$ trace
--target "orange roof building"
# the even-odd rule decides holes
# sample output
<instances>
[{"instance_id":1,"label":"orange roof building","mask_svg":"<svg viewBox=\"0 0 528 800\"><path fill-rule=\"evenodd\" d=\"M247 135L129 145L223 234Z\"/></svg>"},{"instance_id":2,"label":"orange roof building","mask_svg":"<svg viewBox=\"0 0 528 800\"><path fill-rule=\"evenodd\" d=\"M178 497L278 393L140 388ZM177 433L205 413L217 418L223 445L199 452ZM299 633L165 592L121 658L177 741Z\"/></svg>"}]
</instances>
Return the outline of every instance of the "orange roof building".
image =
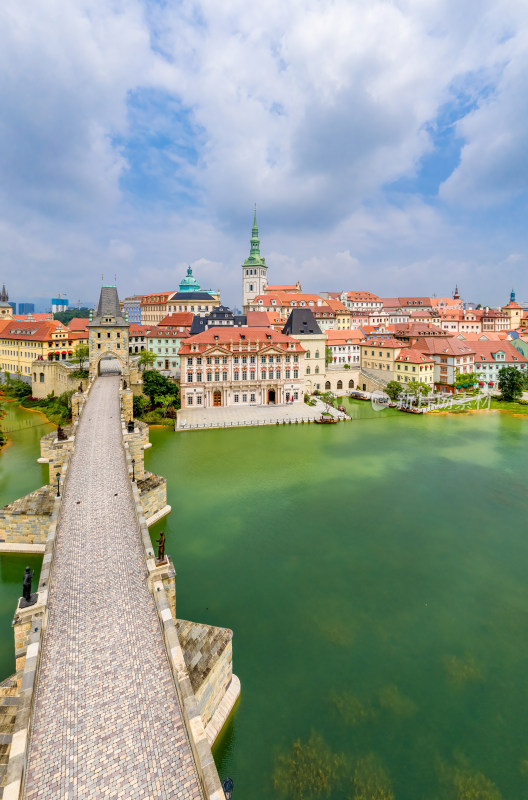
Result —
<instances>
[{"instance_id":1,"label":"orange roof building","mask_svg":"<svg viewBox=\"0 0 528 800\"><path fill-rule=\"evenodd\" d=\"M195 409L228 406L240 407L298 403L303 403L304 363L304 349L296 339L270 328L242 326L230 327L210 328L184 341L180 347L181 371L180 383L182 408L178 415L180 423L185 414Z\"/></svg>"}]
</instances>

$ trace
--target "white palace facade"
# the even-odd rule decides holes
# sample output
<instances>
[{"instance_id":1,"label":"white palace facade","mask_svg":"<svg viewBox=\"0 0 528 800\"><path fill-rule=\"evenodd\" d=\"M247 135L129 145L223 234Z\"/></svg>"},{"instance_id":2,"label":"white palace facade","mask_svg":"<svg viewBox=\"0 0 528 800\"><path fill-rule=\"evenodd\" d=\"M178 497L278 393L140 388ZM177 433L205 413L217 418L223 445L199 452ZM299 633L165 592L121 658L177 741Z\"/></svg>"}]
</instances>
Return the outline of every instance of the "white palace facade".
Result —
<instances>
[{"instance_id":1,"label":"white palace facade","mask_svg":"<svg viewBox=\"0 0 528 800\"><path fill-rule=\"evenodd\" d=\"M181 409L228 406L257 406L281 404L302 404L304 381L304 349L296 339L270 328L242 327L220 327L208 329L183 341L179 351L181 370Z\"/></svg>"}]
</instances>

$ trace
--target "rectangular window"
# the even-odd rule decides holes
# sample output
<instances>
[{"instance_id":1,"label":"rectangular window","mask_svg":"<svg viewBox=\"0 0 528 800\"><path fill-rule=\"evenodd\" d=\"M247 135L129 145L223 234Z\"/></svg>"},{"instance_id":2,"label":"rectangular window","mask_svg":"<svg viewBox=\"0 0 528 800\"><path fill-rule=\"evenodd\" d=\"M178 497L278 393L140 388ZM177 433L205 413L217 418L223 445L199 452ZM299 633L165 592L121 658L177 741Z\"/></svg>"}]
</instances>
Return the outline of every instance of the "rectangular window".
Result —
<instances>
[{"instance_id":1,"label":"rectangular window","mask_svg":"<svg viewBox=\"0 0 528 800\"><path fill-rule=\"evenodd\" d=\"M285 357L286 363L290 363L290 355L286 355Z\"/></svg>"},{"instance_id":2,"label":"rectangular window","mask_svg":"<svg viewBox=\"0 0 528 800\"><path fill-rule=\"evenodd\" d=\"M286 369L285 373L285 377L286 379L290 379L291 374L291 370L290 369Z\"/></svg>"},{"instance_id":3,"label":"rectangular window","mask_svg":"<svg viewBox=\"0 0 528 800\"><path fill-rule=\"evenodd\" d=\"M196 359L196 363L197 365L201 365L202 363L202 359L201 357L197 357Z\"/></svg>"},{"instance_id":4,"label":"rectangular window","mask_svg":"<svg viewBox=\"0 0 528 800\"><path fill-rule=\"evenodd\" d=\"M199 371L196 376L197 382L201 382L202 380L202 373L203 372Z\"/></svg>"},{"instance_id":5,"label":"rectangular window","mask_svg":"<svg viewBox=\"0 0 528 800\"><path fill-rule=\"evenodd\" d=\"M247 401L247 394L243 394L242 397L242 402L246 403Z\"/></svg>"},{"instance_id":6,"label":"rectangular window","mask_svg":"<svg viewBox=\"0 0 528 800\"><path fill-rule=\"evenodd\" d=\"M227 377L228 377L227 371L224 371L222 374L222 379L223 381L227 381Z\"/></svg>"},{"instance_id":7,"label":"rectangular window","mask_svg":"<svg viewBox=\"0 0 528 800\"><path fill-rule=\"evenodd\" d=\"M239 357L237 356L235 356L233 360L235 365L239 363Z\"/></svg>"},{"instance_id":8,"label":"rectangular window","mask_svg":"<svg viewBox=\"0 0 528 800\"><path fill-rule=\"evenodd\" d=\"M239 395L237 392L234 396L234 402L237 403L239 402Z\"/></svg>"},{"instance_id":9,"label":"rectangular window","mask_svg":"<svg viewBox=\"0 0 528 800\"><path fill-rule=\"evenodd\" d=\"M236 381L240 380L239 379L239 372L237 369L234 373L233 379Z\"/></svg>"},{"instance_id":10,"label":"rectangular window","mask_svg":"<svg viewBox=\"0 0 528 800\"><path fill-rule=\"evenodd\" d=\"M188 365L192 365L193 363L193 359L192 357L188 357L187 362Z\"/></svg>"},{"instance_id":11,"label":"rectangular window","mask_svg":"<svg viewBox=\"0 0 528 800\"><path fill-rule=\"evenodd\" d=\"M243 370L242 373L242 379L243 381L247 381L247 370Z\"/></svg>"},{"instance_id":12,"label":"rectangular window","mask_svg":"<svg viewBox=\"0 0 528 800\"><path fill-rule=\"evenodd\" d=\"M299 377L298 370L299 369L294 369L294 379L298 378Z\"/></svg>"},{"instance_id":13,"label":"rectangular window","mask_svg":"<svg viewBox=\"0 0 528 800\"><path fill-rule=\"evenodd\" d=\"M206 359L206 363L209 365L213 364L212 363L212 361L211 357L207 357Z\"/></svg>"},{"instance_id":14,"label":"rectangular window","mask_svg":"<svg viewBox=\"0 0 528 800\"><path fill-rule=\"evenodd\" d=\"M227 364L227 356L223 356L222 359L222 364L225 365Z\"/></svg>"},{"instance_id":15,"label":"rectangular window","mask_svg":"<svg viewBox=\"0 0 528 800\"><path fill-rule=\"evenodd\" d=\"M220 363L220 360L218 356L214 358L214 362L216 366L217 365Z\"/></svg>"},{"instance_id":16,"label":"rectangular window","mask_svg":"<svg viewBox=\"0 0 528 800\"><path fill-rule=\"evenodd\" d=\"M207 375L207 382L211 382L212 380L212 373L208 372Z\"/></svg>"},{"instance_id":17,"label":"rectangular window","mask_svg":"<svg viewBox=\"0 0 528 800\"><path fill-rule=\"evenodd\" d=\"M255 402L255 394L252 393L250 396L250 402Z\"/></svg>"},{"instance_id":18,"label":"rectangular window","mask_svg":"<svg viewBox=\"0 0 528 800\"><path fill-rule=\"evenodd\" d=\"M247 356L242 356L242 364L247 364Z\"/></svg>"},{"instance_id":19,"label":"rectangular window","mask_svg":"<svg viewBox=\"0 0 528 800\"><path fill-rule=\"evenodd\" d=\"M189 406L193 404L193 397L191 396L189 396L187 401Z\"/></svg>"},{"instance_id":20,"label":"rectangular window","mask_svg":"<svg viewBox=\"0 0 528 800\"><path fill-rule=\"evenodd\" d=\"M276 372L276 379L280 380L279 379L281 378L281 374L280 369L277 369Z\"/></svg>"},{"instance_id":21,"label":"rectangular window","mask_svg":"<svg viewBox=\"0 0 528 800\"><path fill-rule=\"evenodd\" d=\"M255 370L251 370L250 373L250 378L252 381L255 380L256 375Z\"/></svg>"},{"instance_id":22,"label":"rectangular window","mask_svg":"<svg viewBox=\"0 0 528 800\"><path fill-rule=\"evenodd\" d=\"M254 355L251 355L250 358L250 362L251 364L255 364L256 359Z\"/></svg>"},{"instance_id":23,"label":"rectangular window","mask_svg":"<svg viewBox=\"0 0 528 800\"><path fill-rule=\"evenodd\" d=\"M197 404L200 405L202 404L202 397L200 394L197 398Z\"/></svg>"},{"instance_id":24,"label":"rectangular window","mask_svg":"<svg viewBox=\"0 0 528 800\"><path fill-rule=\"evenodd\" d=\"M264 381L266 378L266 371L264 368L261 373L261 377Z\"/></svg>"},{"instance_id":25,"label":"rectangular window","mask_svg":"<svg viewBox=\"0 0 528 800\"><path fill-rule=\"evenodd\" d=\"M299 356L298 355L294 355L294 363L298 363L299 359Z\"/></svg>"}]
</instances>

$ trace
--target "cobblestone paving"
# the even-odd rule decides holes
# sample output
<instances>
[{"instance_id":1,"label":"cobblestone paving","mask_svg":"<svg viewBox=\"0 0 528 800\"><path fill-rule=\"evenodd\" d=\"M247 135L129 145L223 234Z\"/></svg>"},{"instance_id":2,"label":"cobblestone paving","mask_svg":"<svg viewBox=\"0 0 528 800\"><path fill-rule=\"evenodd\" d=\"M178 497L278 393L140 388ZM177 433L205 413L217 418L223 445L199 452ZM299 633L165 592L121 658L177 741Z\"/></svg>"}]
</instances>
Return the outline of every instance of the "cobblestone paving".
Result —
<instances>
[{"instance_id":1,"label":"cobblestone paving","mask_svg":"<svg viewBox=\"0 0 528 800\"><path fill-rule=\"evenodd\" d=\"M57 540L50 598L50 613L43 649L29 755L25 796L26 800L69 800L203 798L169 666L152 597L147 590L145 563L122 449L118 394L119 377L99 377L91 392L79 426Z\"/></svg>"}]
</instances>

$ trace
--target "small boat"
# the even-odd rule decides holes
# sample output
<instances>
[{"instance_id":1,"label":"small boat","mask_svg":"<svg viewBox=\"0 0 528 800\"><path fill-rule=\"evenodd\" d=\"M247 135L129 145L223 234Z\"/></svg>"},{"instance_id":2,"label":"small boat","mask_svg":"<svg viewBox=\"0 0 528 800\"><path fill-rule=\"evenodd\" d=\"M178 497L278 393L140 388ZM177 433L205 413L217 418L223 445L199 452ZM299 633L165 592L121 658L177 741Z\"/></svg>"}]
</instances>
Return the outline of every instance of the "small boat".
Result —
<instances>
[{"instance_id":1,"label":"small boat","mask_svg":"<svg viewBox=\"0 0 528 800\"><path fill-rule=\"evenodd\" d=\"M346 413L346 409L343 405L339 405L338 407L338 411L345 413Z\"/></svg>"},{"instance_id":2,"label":"small boat","mask_svg":"<svg viewBox=\"0 0 528 800\"><path fill-rule=\"evenodd\" d=\"M318 424L335 424L339 421L338 420L329 414L322 414L320 418L319 419L315 419L314 422Z\"/></svg>"}]
</instances>

